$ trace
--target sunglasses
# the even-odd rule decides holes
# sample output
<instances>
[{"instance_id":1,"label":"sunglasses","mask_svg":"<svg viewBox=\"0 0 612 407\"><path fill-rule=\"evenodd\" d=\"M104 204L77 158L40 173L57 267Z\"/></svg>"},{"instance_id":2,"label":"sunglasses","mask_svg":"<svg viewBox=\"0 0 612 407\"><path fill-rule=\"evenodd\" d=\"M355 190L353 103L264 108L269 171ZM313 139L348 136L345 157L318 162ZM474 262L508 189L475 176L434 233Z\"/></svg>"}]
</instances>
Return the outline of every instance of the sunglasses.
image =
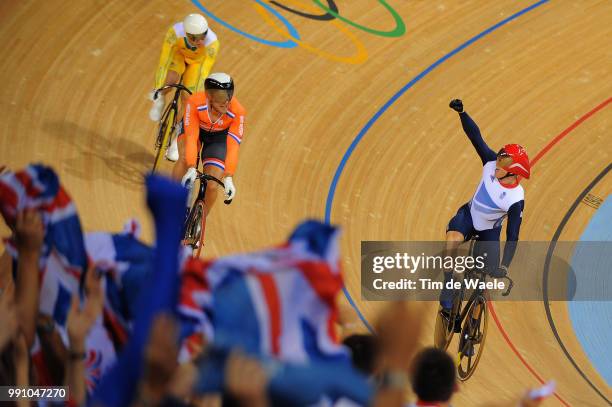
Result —
<instances>
[{"instance_id":1,"label":"sunglasses","mask_svg":"<svg viewBox=\"0 0 612 407\"><path fill-rule=\"evenodd\" d=\"M498 152L497 157L497 161L501 167L507 167L513 164L514 162L513 158L509 155L508 155L503 149Z\"/></svg>"},{"instance_id":2,"label":"sunglasses","mask_svg":"<svg viewBox=\"0 0 612 407\"><path fill-rule=\"evenodd\" d=\"M204 40L207 34L208 30L201 34L196 35L194 34L186 34L187 37L190 42L195 42L199 41Z\"/></svg>"},{"instance_id":3,"label":"sunglasses","mask_svg":"<svg viewBox=\"0 0 612 407\"><path fill-rule=\"evenodd\" d=\"M215 99L211 97L207 100L212 104L220 106L225 107L229 106L231 99L226 99L228 98L222 99Z\"/></svg>"}]
</instances>

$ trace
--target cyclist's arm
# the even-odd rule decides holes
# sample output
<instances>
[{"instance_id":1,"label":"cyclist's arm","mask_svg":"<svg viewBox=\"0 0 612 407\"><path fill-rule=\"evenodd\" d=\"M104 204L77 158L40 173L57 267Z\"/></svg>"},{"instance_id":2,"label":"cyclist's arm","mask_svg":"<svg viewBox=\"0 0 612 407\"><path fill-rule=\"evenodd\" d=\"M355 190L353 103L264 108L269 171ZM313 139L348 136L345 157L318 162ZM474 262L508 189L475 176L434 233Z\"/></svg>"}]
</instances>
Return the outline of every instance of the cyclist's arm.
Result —
<instances>
[{"instance_id":1,"label":"cyclist's arm","mask_svg":"<svg viewBox=\"0 0 612 407\"><path fill-rule=\"evenodd\" d=\"M522 215L524 207L524 201L522 200L517 202L510 207L508 211L508 220L506 234L506 240L502 262L501 264L507 268L509 267L515 253L519 237L520 226L522 221Z\"/></svg>"},{"instance_id":2,"label":"cyclist's arm","mask_svg":"<svg viewBox=\"0 0 612 407\"><path fill-rule=\"evenodd\" d=\"M227 176L233 176L236 169L238 158L239 147L242 141L244 133L244 129L245 111L240 111L236 112L236 116L233 121L230 127L227 139L227 151L225 163L225 172Z\"/></svg>"},{"instance_id":3,"label":"cyclist's arm","mask_svg":"<svg viewBox=\"0 0 612 407\"><path fill-rule=\"evenodd\" d=\"M185 142L185 161L188 167L195 167L197 159L198 151L199 127L199 120L197 112L197 107L191 96L187 101L185 108L184 122Z\"/></svg>"},{"instance_id":4,"label":"cyclist's arm","mask_svg":"<svg viewBox=\"0 0 612 407\"><path fill-rule=\"evenodd\" d=\"M172 61L173 56L176 48L176 43L177 39L176 34L173 27L170 27L166 34L163 44L158 67L155 78L155 89L158 89L164 85L168 69Z\"/></svg>"},{"instance_id":5,"label":"cyclist's arm","mask_svg":"<svg viewBox=\"0 0 612 407\"><path fill-rule=\"evenodd\" d=\"M213 66L216 60L220 46L220 42L217 40L206 46L206 57L202 65L201 72L201 77L204 78L208 77Z\"/></svg>"},{"instance_id":6,"label":"cyclist's arm","mask_svg":"<svg viewBox=\"0 0 612 407\"><path fill-rule=\"evenodd\" d=\"M496 153L492 150L489 147L483 139L479 129L475 122L471 118L465 111L459 114L461 120L462 126L469 139L476 150L482 161L483 165L488 162L496 160Z\"/></svg>"}]
</instances>

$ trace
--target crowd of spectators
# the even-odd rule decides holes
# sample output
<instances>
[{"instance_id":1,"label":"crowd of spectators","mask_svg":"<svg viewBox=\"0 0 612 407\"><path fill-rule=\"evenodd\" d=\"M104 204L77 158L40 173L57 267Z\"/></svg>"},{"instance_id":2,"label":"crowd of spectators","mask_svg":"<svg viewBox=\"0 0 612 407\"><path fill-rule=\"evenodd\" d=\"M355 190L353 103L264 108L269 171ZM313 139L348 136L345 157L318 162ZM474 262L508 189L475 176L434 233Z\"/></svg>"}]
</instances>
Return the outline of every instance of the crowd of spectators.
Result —
<instances>
[{"instance_id":1,"label":"crowd of spectators","mask_svg":"<svg viewBox=\"0 0 612 407\"><path fill-rule=\"evenodd\" d=\"M0 261L0 385L21 387L38 385L69 386L69 405L85 405L178 406L265 406L269 405L400 406L449 406L456 391L460 391L454 362L446 352L429 347L422 348L424 319L430 316L422 304L397 302L389 303L379 315L372 333L366 332L342 338L342 321L334 320L337 310L335 303L323 301L336 325L325 328L339 351L330 356L312 351L298 363L238 345L252 340L253 328L246 315L230 327L237 341L229 341L221 329L213 336L199 330L200 341L189 342L189 352L184 354L185 320L170 307L156 306L157 295L154 287L163 272L159 259L166 253L180 264L175 252L160 252L167 247L160 243L152 249L151 270L143 270L145 277L129 291L131 296L139 296L141 305L129 313L127 340L120 341L109 331L117 358L111 366L96 366L95 356L88 349L94 327L108 327L112 320L104 309L112 294L110 276L121 271L95 261L96 253L88 253L87 268L80 274L77 287L70 295L66 316L43 312L49 292L42 289L43 274L48 272L42 258L56 243L50 237L52 221L42 206L8 203L8 195L0 189L4 218L12 232L13 252L5 251ZM169 208L158 209L159 199L150 190L157 188L165 194L175 193L177 202L184 198L170 181L155 179L147 183L149 204L156 219L157 235L173 235L161 230ZM500 405L532 407L541 403L526 393L513 400L502 401ZM249 302L237 291L224 291L223 307ZM209 306L205 313L214 331L222 319ZM307 307L299 310L304 319L319 317L320 309ZM179 276L186 269L174 267L176 286L180 292L187 281ZM124 393L124 398L108 398L96 391L110 389ZM188 260L189 267L201 266L211 274L215 269L205 269L212 263ZM301 332L283 332L286 338L304 342ZM17 405L31 405L35 403L23 399L15 401ZM217 291L210 287L209 296L216 302ZM334 288L333 295L339 296L342 282L340 277L340 285ZM316 267L327 267L322 256ZM286 330L299 325L284 322ZM125 356L128 352L140 354L137 358ZM180 240L170 241L170 245L179 246ZM15 173L6 172L0 177L10 177ZM16 209L13 214L7 209L11 204ZM178 294L169 298L175 302ZM93 370L97 380L91 380Z\"/></svg>"}]
</instances>

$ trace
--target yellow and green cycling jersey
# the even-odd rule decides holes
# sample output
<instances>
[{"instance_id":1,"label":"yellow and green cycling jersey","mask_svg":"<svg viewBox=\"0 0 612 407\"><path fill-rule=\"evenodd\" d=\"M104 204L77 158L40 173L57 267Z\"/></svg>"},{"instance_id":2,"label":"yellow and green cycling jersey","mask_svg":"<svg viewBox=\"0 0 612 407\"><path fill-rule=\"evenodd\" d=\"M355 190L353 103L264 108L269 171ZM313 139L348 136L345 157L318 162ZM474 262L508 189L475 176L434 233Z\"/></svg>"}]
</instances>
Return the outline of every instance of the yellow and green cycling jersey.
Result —
<instances>
[{"instance_id":1,"label":"yellow and green cycling jersey","mask_svg":"<svg viewBox=\"0 0 612 407\"><path fill-rule=\"evenodd\" d=\"M166 34L155 79L155 89L159 88L164 85L168 71L173 71L183 77L182 84L193 92L204 91L204 81L209 74L216 59L220 44L215 33L210 29L208 29L203 46L194 46L190 44L186 36L182 21L171 26Z\"/></svg>"}]
</instances>

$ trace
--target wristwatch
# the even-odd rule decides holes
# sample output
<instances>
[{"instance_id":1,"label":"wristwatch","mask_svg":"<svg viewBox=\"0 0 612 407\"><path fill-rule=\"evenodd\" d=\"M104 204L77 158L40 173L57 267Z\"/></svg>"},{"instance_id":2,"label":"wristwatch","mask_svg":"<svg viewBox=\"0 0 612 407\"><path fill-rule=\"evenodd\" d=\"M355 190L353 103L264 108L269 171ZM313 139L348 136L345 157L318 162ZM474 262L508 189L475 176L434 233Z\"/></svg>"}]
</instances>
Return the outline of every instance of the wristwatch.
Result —
<instances>
[{"instance_id":1,"label":"wristwatch","mask_svg":"<svg viewBox=\"0 0 612 407\"><path fill-rule=\"evenodd\" d=\"M81 360L85 360L87 355L85 351L81 351L81 352L70 350L69 353L69 359L71 360L75 360L79 361Z\"/></svg>"}]
</instances>

